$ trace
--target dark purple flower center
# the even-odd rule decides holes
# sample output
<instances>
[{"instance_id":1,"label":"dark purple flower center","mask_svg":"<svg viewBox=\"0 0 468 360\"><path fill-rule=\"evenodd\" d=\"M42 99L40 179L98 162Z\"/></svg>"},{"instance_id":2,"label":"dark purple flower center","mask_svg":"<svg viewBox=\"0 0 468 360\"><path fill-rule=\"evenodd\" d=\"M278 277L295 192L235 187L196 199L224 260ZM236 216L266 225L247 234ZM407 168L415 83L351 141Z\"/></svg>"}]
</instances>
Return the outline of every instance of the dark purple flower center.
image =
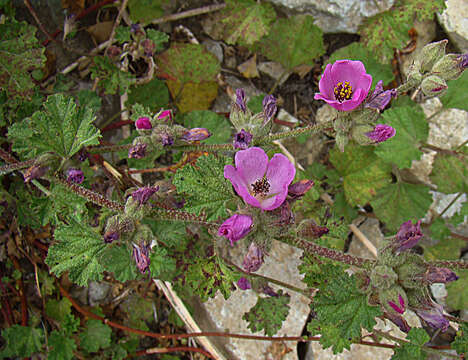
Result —
<instances>
[{"instance_id":1,"label":"dark purple flower center","mask_svg":"<svg viewBox=\"0 0 468 360\"><path fill-rule=\"evenodd\" d=\"M346 100L347 100L351 99L353 92L352 87L348 81L344 82L344 85L342 81L338 82L334 89L334 93L336 100L337 100L341 103Z\"/></svg>"},{"instance_id":2,"label":"dark purple flower center","mask_svg":"<svg viewBox=\"0 0 468 360\"><path fill-rule=\"evenodd\" d=\"M261 179L259 179L254 183L251 185L254 196L260 195L264 196L265 195L269 192L270 186L270 184L266 178L265 177Z\"/></svg>"}]
</instances>

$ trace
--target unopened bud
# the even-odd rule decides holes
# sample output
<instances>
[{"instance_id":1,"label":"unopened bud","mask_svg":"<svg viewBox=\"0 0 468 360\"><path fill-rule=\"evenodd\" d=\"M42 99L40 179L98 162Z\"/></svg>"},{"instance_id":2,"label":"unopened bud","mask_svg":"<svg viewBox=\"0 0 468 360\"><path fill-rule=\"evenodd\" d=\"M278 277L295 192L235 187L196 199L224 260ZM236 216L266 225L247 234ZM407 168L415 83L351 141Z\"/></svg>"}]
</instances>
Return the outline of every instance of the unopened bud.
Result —
<instances>
[{"instance_id":1,"label":"unopened bud","mask_svg":"<svg viewBox=\"0 0 468 360\"><path fill-rule=\"evenodd\" d=\"M396 134L396 130L392 127L388 125L382 124L377 124L374 129L374 130L365 134L367 137L375 143L378 143L383 142L394 136Z\"/></svg>"},{"instance_id":2,"label":"unopened bud","mask_svg":"<svg viewBox=\"0 0 468 360\"><path fill-rule=\"evenodd\" d=\"M393 314L402 314L405 312L408 302L406 294L404 290L398 285L395 285L390 288L379 292L379 298L380 302L385 309L389 312Z\"/></svg>"},{"instance_id":3,"label":"unopened bud","mask_svg":"<svg viewBox=\"0 0 468 360\"><path fill-rule=\"evenodd\" d=\"M434 283L445 283L457 280L459 278L458 277L454 272L447 268L434 267L430 267L427 271L424 276L424 278L427 282L431 284Z\"/></svg>"},{"instance_id":4,"label":"unopened bud","mask_svg":"<svg viewBox=\"0 0 468 360\"><path fill-rule=\"evenodd\" d=\"M431 75L424 79L421 84L421 89L426 96L434 96L443 94L447 88L448 87L444 79L440 77L435 75Z\"/></svg>"},{"instance_id":5,"label":"unopened bud","mask_svg":"<svg viewBox=\"0 0 468 360\"><path fill-rule=\"evenodd\" d=\"M246 111L246 101L245 94L244 90L240 88L236 90L236 103L240 110L245 113Z\"/></svg>"},{"instance_id":6,"label":"unopened bud","mask_svg":"<svg viewBox=\"0 0 468 360\"><path fill-rule=\"evenodd\" d=\"M172 111L170 110L163 110L157 115L157 119L166 122L171 122L172 120Z\"/></svg>"},{"instance_id":7,"label":"unopened bud","mask_svg":"<svg viewBox=\"0 0 468 360\"><path fill-rule=\"evenodd\" d=\"M393 245L396 252L401 252L409 249L415 246L423 235L420 228L421 220L419 220L416 224L412 224L411 219L401 225L396 235Z\"/></svg>"},{"instance_id":8,"label":"unopened bud","mask_svg":"<svg viewBox=\"0 0 468 360\"><path fill-rule=\"evenodd\" d=\"M137 245L133 242L133 257L136 263L137 267L142 274L146 273L149 269L150 262L149 253L149 247L144 244Z\"/></svg>"},{"instance_id":9,"label":"unopened bud","mask_svg":"<svg viewBox=\"0 0 468 360\"><path fill-rule=\"evenodd\" d=\"M288 186L288 195L294 199L298 198L304 195L314 186L314 182L312 180L304 179Z\"/></svg>"},{"instance_id":10,"label":"unopened bud","mask_svg":"<svg viewBox=\"0 0 468 360\"><path fill-rule=\"evenodd\" d=\"M398 279L398 277L394 270L391 267L383 265L378 265L373 268L370 277L371 285L377 288L381 289L385 289L389 288L395 284Z\"/></svg>"},{"instance_id":11,"label":"unopened bud","mask_svg":"<svg viewBox=\"0 0 468 360\"><path fill-rule=\"evenodd\" d=\"M277 102L276 98L272 95L268 95L266 96L265 96L262 103L263 107L263 112L265 120L264 121L264 125L268 122L273 118L276 113L277 109Z\"/></svg>"},{"instance_id":12,"label":"unopened bud","mask_svg":"<svg viewBox=\"0 0 468 360\"><path fill-rule=\"evenodd\" d=\"M181 139L189 142L196 141L200 141L206 139L211 136L211 133L205 128L193 128L188 131L183 135L182 135Z\"/></svg>"},{"instance_id":13,"label":"unopened bud","mask_svg":"<svg viewBox=\"0 0 468 360\"><path fill-rule=\"evenodd\" d=\"M452 80L457 79L461 75L468 64L462 65L468 61L463 57L468 57L467 55L451 54L447 54L434 65L432 69L432 74L436 75L441 78L445 80Z\"/></svg>"},{"instance_id":14,"label":"unopened bud","mask_svg":"<svg viewBox=\"0 0 468 360\"><path fill-rule=\"evenodd\" d=\"M130 148L128 154L128 158L134 158L139 159L145 157L146 155L147 144L141 143L135 145Z\"/></svg>"},{"instance_id":15,"label":"unopened bud","mask_svg":"<svg viewBox=\"0 0 468 360\"><path fill-rule=\"evenodd\" d=\"M72 182L77 184L81 184L84 180L84 174L82 170L78 169L71 168L67 170L67 181Z\"/></svg>"},{"instance_id":16,"label":"unopened bud","mask_svg":"<svg viewBox=\"0 0 468 360\"><path fill-rule=\"evenodd\" d=\"M150 119L147 117L139 117L135 123L136 128L139 130L148 130L152 129L152 125Z\"/></svg>"},{"instance_id":17,"label":"unopened bud","mask_svg":"<svg viewBox=\"0 0 468 360\"><path fill-rule=\"evenodd\" d=\"M367 134L371 133L373 132L375 128L373 125L367 124L355 124L351 130L351 137L360 145L370 145L375 143Z\"/></svg>"},{"instance_id":18,"label":"unopened bud","mask_svg":"<svg viewBox=\"0 0 468 360\"><path fill-rule=\"evenodd\" d=\"M243 268L248 272L254 272L258 270L261 266L262 265L264 260L263 257L263 253L261 249L254 243L252 242L249 247L248 251L244 258L243 263Z\"/></svg>"},{"instance_id":19,"label":"unopened bud","mask_svg":"<svg viewBox=\"0 0 468 360\"><path fill-rule=\"evenodd\" d=\"M249 281L249 280L244 277L241 277L237 282L238 287L242 290L244 290L251 289L251 285Z\"/></svg>"},{"instance_id":20,"label":"unopened bud","mask_svg":"<svg viewBox=\"0 0 468 360\"><path fill-rule=\"evenodd\" d=\"M140 205L142 205L146 204L153 194L158 191L159 187L157 186L155 187L144 187L140 188L132 193L131 195L133 199L137 201Z\"/></svg>"},{"instance_id":21,"label":"unopened bud","mask_svg":"<svg viewBox=\"0 0 468 360\"><path fill-rule=\"evenodd\" d=\"M298 234L299 236L311 239L316 239L321 237L329 232L328 228L324 226L320 226L316 224L314 220L308 219L303 221L302 221L298 227Z\"/></svg>"},{"instance_id":22,"label":"unopened bud","mask_svg":"<svg viewBox=\"0 0 468 360\"><path fill-rule=\"evenodd\" d=\"M438 42L430 43L423 47L417 59L420 60L421 72L428 72L432 69L434 64L442 58L445 54L445 49L448 41L446 39Z\"/></svg>"}]
</instances>

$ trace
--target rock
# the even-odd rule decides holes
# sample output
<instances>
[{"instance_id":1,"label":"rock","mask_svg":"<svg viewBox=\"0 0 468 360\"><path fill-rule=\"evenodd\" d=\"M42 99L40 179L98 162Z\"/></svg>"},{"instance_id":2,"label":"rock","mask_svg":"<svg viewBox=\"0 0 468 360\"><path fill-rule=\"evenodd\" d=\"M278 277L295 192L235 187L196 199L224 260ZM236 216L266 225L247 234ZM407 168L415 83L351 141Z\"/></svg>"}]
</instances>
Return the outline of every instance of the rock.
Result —
<instances>
[{"instance_id":1,"label":"rock","mask_svg":"<svg viewBox=\"0 0 468 360\"><path fill-rule=\"evenodd\" d=\"M105 300L110 292L111 286L110 284L103 282L96 282L94 281L89 283L88 299L89 301L90 306L95 306L100 304L101 303L105 302Z\"/></svg>"},{"instance_id":2,"label":"rock","mask_svg":"<svg viewBox=\"0 0 468 360\"><path fill-rule=\"evenodd\" d=\"M224 55L223 54L223 49L220 43L216 41L209 39L205 39L202 43L206 50L216 56L220 63L222 63Z\"/></svg>"},{"instance_id":3,"label":"rock","mask_svg":"<svg viewBox=\"0 0 468 360\"><path fill-rule=\"evenodd\" d=\"M393 5L394 0L377 0L373 1L351 0L269 0L277 5L281 5L295 12L307 13L311 15L315 18L315 24L321 28L325 33L335 33L339 32L356 33L359 26L365 18L370 17L387 10Z\"/></svg>"},{"instance_id":4,"label":"rock","mask_svg":"<svg viewBox=\"0 0 468 360\"><path fill-rule=\"evenodd\" d=\"M267 75L276 80L280 80L281 81L277 84L280 86L288 79L289 75L293 72L286 72L285 68L279 63L275 62L261 62L263 63L259 63L257 67L259 71Z\"/></svg>"},{"instance_id":5,"label":"rock","mask_svg":"<svg viewBox=\"0 0 468 360\"><path fill-rule=\"evenodd\" d=\"M226 302L221 294L201 305L218 331L228 331L235 333L251 334L246 321L242 320L242 315L255 305L258 296L253 290L238 290L233 292L231 296ZM302 288L306 286L301 281L301 276L296 268L300 263L301 250L278 241L274 241L270 252L258 273ZM290 311L280 330L275 336L300 336L305 325L309 312L309 299L287 289L282 289L291 295L290 305ZM246 340L230 338L225 341L224 348L231 354L228 359L251 360L266 359L272 352L272 342ZM286 346L292 350L280 359L285 360L298 359L296 352L296 343L287 342ZM271 283L272 288L276 291L279 287ZM234 258L242 259L242 255ZM288 350L284 349L283 353Z\"/></svg>"},{"instance_id":6,"label":"rock","mask_svg":"<svg viewBox=\"0 0 468 360\"><path fill-rule=\"evenodd\" d=\"M447 9L440 15L438 15L438 19L448 34L450 38L457 46L462 53L468 52L468 2L465 0L447 0L446 3Z\"/></svg>"},{"instance_id":7,"label":"rock","mask_svg":"<svg viewBox=\"0 0 468 360\"><path fill-rule=\"evenodd\" d=\"M367 218L358 228L369 240L377 249L380 246L384 238L384 237L380 229L379 222L377 219ZM365 245L354 235L353 235L349 250L349 253L356 256L372 259L376 259Z\"/></svg>"}]
</instances>

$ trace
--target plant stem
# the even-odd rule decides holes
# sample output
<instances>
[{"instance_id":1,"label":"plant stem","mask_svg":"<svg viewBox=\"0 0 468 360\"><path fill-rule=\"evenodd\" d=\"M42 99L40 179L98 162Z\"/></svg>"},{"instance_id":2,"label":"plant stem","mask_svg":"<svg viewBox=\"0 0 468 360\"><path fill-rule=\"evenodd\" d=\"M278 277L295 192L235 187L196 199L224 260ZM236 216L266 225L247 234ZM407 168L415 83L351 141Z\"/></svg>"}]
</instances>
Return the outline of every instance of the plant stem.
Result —
<instances>
[{"instance_id":1,"label":"plant stem","mask_svg":"<svg viewBox=\"0 0 468 360\"><path fill-rule=\"evenodd\" d=\"M160 209L154 209L149 217L155 218L159 220L178 221L185 222L196 223L210 227L218 227L220 224L213 222L208 222L204 217L200 216L190 213L178 210L168 209L164 209L158 208Z\"/></svg>"},{"instance_id":2,"label":"plant stem","mask_svg":"<svg viewBox=\"0 0 468 360\"><path fill-rule=\"evenodd\" d=\"M429 266L430 265L437 267L445 267L453 269L468 269L468 261L462 261L464 260L456 261L448 261L440 260L442 261L437 261L429 262Z\"/></svg>"},{"instance_id":3,"label":"plant stem","mask_svg":"<svg viewBox=\"0 0 468 360\"><path fill-rule=\"evenodd\" d=\"M441 213L436 216L435 216L433 220L435 220L437 218L442 217L455 202L461 197L462 193L460 191L450 202Z\"/></svg>"},{"instance_id":4,"label":"plant stem","mask_svg":"<svg viewBox=\"0 0 468 360\"><path fill-rule=\"evenodd\" d=\"M115 145L101 146L91 147L87 149L88 152L93 154L111 152L116 152L124 150L129 150L132 146L132 144L125 144L123 145Z\"/></svg>"},{"instance_id":5,"label":"plant stem","mask_svg":"<svg viewBox=\"0 0 468 360\"><path fill-rule=\"evenodd\" d=\"M456 148L455 151L459 151L460 150L467 144L468 144L468 140L465 141Z\"/></svg>"},{"instance_id":6,"label":"plant stem","mask_svg":"<svg viewBox=\"0 0 468 360\"><path fill-rule=\"evenodd\" d=\"M224 150L234 150L233 144L231 143L227 143L229 144L193 144L181 145L177 145L170 147L173 149L187 151L201 151L214 152Z\"/></svg>"},{"instance_id":7,"label":"plant stem","mask_svg":"<svg viewBox=\"0 0 468 360\"><path fill-rule=\"evenodd\" d=\"M26 161L20 162L11 163L4 165L0 167L0 175L4 175L17 170L21 170L22 169L27 168L33 165L35 161L35 159L31 159Z\"/></svg>"},{"instance_id":8,"label":"plant stem","mask_svg":"<svg viewBox=\"0 0 468 360\"><path fill-rule=\"evenodd\" d=\"M307 133L316 133L331 126L333 122L329 121L321 124L315 125L310 125L305 127L279 133L263 136L256 139L254 137L254 144L259 145L272 142L276 140L292 137Z\"/></svg>"},{"instance_id":9,"label":"plant stem","mask_svg":"<svg viewBox=\"0 0 468 360\"><path fill-rule=\"evenodd\" d=\"M179 346L177 347L172 347L166 348L168 347L158 348L150 348L145 350L141 350L135 353L136 354L131 354L127 357L137 357L145 355L156 354L168 353L177 352L198 352L211 359L217 359L214 357L208 352L206 350L194 347L183 346Z\"/></svg>"}]
</instances>

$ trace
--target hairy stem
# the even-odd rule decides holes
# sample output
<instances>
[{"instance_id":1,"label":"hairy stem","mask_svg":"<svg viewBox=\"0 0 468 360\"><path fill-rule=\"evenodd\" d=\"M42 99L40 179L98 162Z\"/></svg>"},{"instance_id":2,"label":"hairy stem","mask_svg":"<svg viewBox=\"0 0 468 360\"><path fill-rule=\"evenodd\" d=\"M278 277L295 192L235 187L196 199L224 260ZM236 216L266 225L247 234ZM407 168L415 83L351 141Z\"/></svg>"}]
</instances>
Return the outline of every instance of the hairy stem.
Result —
<instances>
[{"instance_id":1,"label":"hairy stem","mask_svg":"<svg viewBox=\"0 0 468 360\"><path fill-rule=\"evenodd\" d=\"M316 125L310 125L305 127L292 130L264 136L258 138L254 140L255 145L260 145L273 142L274 140L285 139L283 138L295 137L307 133L313 134L318 132L329 127L333 126L331 121Z\"/></svg>"},{"instance_id":2,"label":"hairy stem","mask_svg":"<svg viewBox=\"0 0 468 360\"><path fill-rule=\"evenodd\" d=\"M116 152L124 150L129 150L132 146L132 144L127 144L123 145L117 145L99 146L87 148L88 153L97 153Z\"/></svg>"},{"instance_id":3,"label":"hairy stem","mask_svg":"<svg viewBox=\"0 0 468 360\"><path fill-rule=\"evenodd\" d=\"M21 170L29 167L33 165L35 161L35 159L31 159L26 161L20 162L11 163L4 165L0 167L0 175L3 175L17 170Z\"/></svg>"},{"instance_id":4,"label":"hairy stem","mask_svg":"<svg viewBox=\"0 0 468 360\"><path fill-rule=\"evenodd\" d=\"M429 264L434 266L437 267L445 267L453 269L468 269L468 262L466 261L461 260L459 261L439 261L429 262Z\"/></svg>"}]
</instances>

